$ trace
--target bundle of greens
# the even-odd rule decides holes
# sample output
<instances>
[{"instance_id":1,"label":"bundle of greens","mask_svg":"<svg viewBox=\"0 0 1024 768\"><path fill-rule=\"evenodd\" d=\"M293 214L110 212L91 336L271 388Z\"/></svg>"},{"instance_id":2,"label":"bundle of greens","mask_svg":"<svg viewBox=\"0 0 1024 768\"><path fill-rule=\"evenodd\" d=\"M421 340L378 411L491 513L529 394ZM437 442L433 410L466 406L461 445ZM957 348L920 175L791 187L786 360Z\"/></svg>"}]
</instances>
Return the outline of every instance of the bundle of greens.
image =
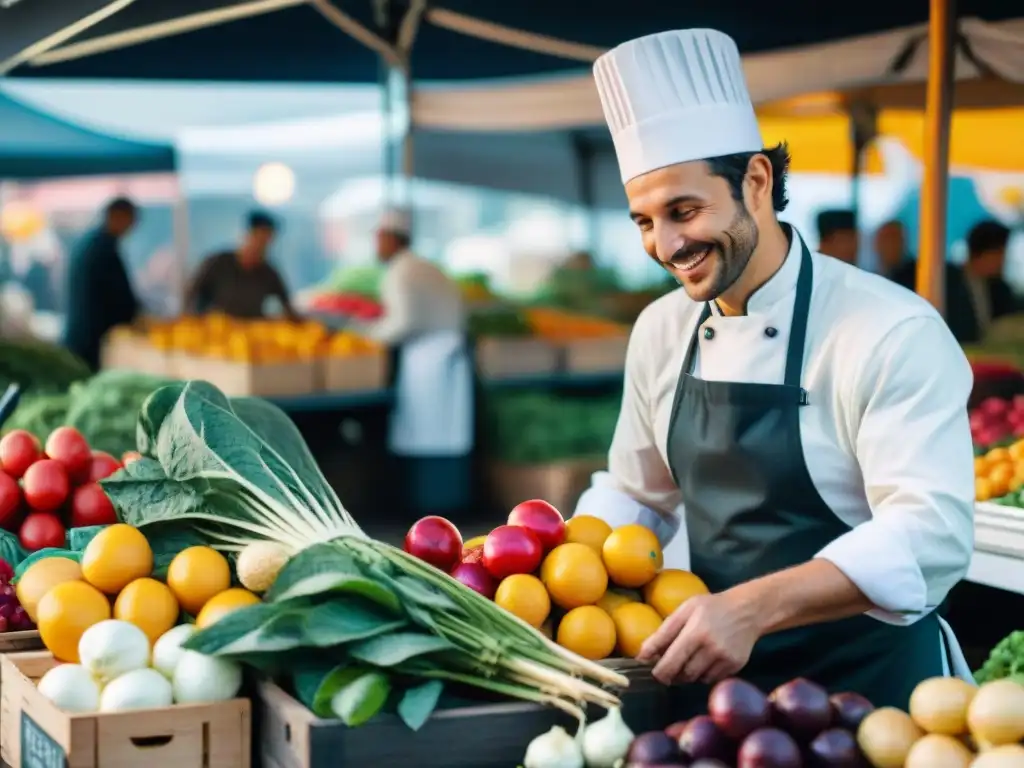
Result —
<instances>
[{"instance_id":1,"label":"bundle of greens","mask_svg":"<svg viewBox=\"0 0 1024 768\"><path fill-rule=\"evenodd\" d=\"M976 681L979 685L999 679L1010 678L1024 680L1024 631L1014 631L996 645L983 665L975 674Z\"/></svg>"},{"instance_id":2,"label":"bundle of greens","mask_svg":"<svg viewBox=\"0 0 1024 768\"><path fill-rule=\"evenodd\" d=\"M161 537L198 535L221 551L235 554L254 542L270 540L292 553L263 603L239 610L194 636L188 646L205 653L232 657L271 672L293 671L296 693L320 716L334 714L353 726L369 719L394 695L400 695L398 712L415 728L430 714L446 681L473 686L511 697L550 704L583 719L582 703L617 706L619 699L599 686L626 687L627 678L559 647L530 626L452 578L400 550L369 538L345 509L320 472L294 424L278 408L251 397L230 400L208 383L191 382L159 388L145 403L138 419L137 448L144 457L102 482L122 521L140 528L159 549Z\"/></svg>"}]
</instances>

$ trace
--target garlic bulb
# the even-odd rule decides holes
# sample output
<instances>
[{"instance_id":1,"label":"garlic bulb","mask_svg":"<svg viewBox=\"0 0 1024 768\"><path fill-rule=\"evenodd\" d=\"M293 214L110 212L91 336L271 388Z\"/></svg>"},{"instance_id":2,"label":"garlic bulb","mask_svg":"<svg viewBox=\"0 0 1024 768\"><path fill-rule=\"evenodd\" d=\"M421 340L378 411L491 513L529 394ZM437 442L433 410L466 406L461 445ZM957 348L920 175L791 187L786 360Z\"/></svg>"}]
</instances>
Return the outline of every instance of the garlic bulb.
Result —
<instances>
[{"instance_id":1,"label":"garlic bulb","mask_svg":"<svg viewBox=\"0 0 1024 768\"><path fill-rule=\"evenodd\" d=\"M524 760L524 768L584 768L584 759L577 741L562 727L556 726L547 732L533 739L528 746Z\"/></svg>"},{"instance_id":2,"label":"garlic bulb","mask_svg":"<svg viewBox=\"0 0 1024 768\"><path fill-rule=\"evenodd\" d=\"M613 768L624 759L634 737L633 733L622 718L620 707L609 708L605 717L591 724L584 729L582 740L582 751L588 768Z\"/></svg>"}]
</instances>

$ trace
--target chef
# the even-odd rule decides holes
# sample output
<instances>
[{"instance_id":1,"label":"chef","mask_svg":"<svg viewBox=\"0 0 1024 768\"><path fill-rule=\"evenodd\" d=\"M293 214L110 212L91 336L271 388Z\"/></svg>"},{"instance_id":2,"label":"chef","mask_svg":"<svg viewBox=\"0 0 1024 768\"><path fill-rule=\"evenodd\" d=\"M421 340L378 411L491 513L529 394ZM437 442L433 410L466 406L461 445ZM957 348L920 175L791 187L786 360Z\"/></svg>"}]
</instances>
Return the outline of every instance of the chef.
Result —
<instances>
[{"instance_id":1,"label":"chef","mask_svg":"<svg viewBox=\"0 0 1024 768\"><path fill-rule=\"evenodd\" d=\"M473 371L465 337L465 312L459 287L433 263L416 255L409 249L412 241L409 212L396 209L385 212L377 232L377 257L386 268L379 294L384 313L380 320L362 327L363 333L396 350L395 404L389 429L389 452L404 460L411 500L432 508L420 511L441 512L460 505L458 489L468 487L468 459L473 443L472 403Z\"/></svg>"},{"instance_id":2,"label":"chef","mask_svg":"<svg viewBox=\"0 0 1024 768\"><path fill-rule=\"evenodd\" d=\"M614 526L640 521L655 531L666 548L666 567L689 567L711 590L682 604L645 643L640 654L661 682L713 682L737 673L767 690L800 674L831 689L858 691L878 705L906 706L913 687L923 679L953 672L970 676L957 643L934 610L967 571L973 548L973 463L966 406L972 383L971 369L942 319L925 301L888 281L809 250L799 232L776 218L786 207L787 148L764 149L735 43L722 32L698 29L663 33L624 43L596 61L595 76L634 223L647 253L683 286L648 306L634 326L628 349L622 406L605 473L597 475L575 512L601 517Z\"/></svg>"}]
</instances>

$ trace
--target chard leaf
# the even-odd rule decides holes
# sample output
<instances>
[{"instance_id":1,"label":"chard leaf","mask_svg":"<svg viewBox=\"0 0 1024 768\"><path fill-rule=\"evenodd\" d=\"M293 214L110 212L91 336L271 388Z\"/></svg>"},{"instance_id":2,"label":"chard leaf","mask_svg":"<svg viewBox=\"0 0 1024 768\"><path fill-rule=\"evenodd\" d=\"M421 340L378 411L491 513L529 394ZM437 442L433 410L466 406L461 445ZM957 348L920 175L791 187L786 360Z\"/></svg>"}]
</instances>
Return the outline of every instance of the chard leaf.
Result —
<instances>
[{"instance_id":1,"label":"chard leaf","mask_svg":"<svg viewBox=\"0 0 1024 768\"><path fill-rule=\"evenodd\" d=\"M137 450L145 456L155 456L157 440L161 426L176 404L186 387L190 385L194 393L224 407L229 407L229 400L222 392L207 382L196 381L192 382L175 382L159 388L148 397L141 408L136 432Z\"/></svg>"},{"instance_id":2,"label":"chard leaf","mask_svg":"<svg viewBox=\"0 0 1024 768\"><path fill-rule=\"evenodd\" d=\"M461 607L450 597L439 589L414 577L406 575L399 575L391 581L398 592L408 601L422 607L459 614L465 613Z\"/></svg>"},{"instance_id":3,"label":"chard leaf","mask_svg":"<svg viewBox=\"0 0 1024 768\"><path fill-rule=\"evenodd\" d=\"M269 623L276 617L298 609L294 606L260 603L240 608L227 614L215 623L199 631L187 639L182 647L208 655L220 655L228 653L228 649L234 647L236 653L276 650L268 647L258 647L254 640Z\"/></svg>"},{"instance_id":4,"label":"chard leaf","mask_svg":"<svg viewBox=\"0 0 1024 768\"><path fill-rule=\"evenodd\" d=\"M406 725L414 731L418 731L429 718L436 708L444 687L442 680L430 680L417 686L408 688L403 694L397 705L397 712Z\"/></svg>"},{"instance_id":5,"label":"chard leaf","mask_svg":"<svg viewBox=\"0 0 1024 768\"><path fill-rule=\"evenodd\" d=\"M378 713L383 707L387 700L391 690L391 684L386 674L376 671L366 671L349 682L337 691L331 699L330 707L334 714L350 727L362 725Z\"/></svg>"},{"instance_id":6,"label":"chard leaf","mask_svg":"<svg viewBox=\"0 0 1024 768\"><path fill-rule=\"evenodd\" d=\"M361 665L335 664L328 663L308 666L297 671L293 677L293 684L297 698L318 717L326 718L335 716L331 706L331 701L337 693L358 678L371 670Z\"/></svg>"},{"instance_id":7,"label":"chard leaf","mask_svg":"<svg viewBox=\"0 0 1024 768\"><path fill-rule=\"evenodd\" d=\"M302 597L309 597L331 592L346 592L356 594L396 613L401 610L401 602L397 594L382 583L364 576L356 560L330 543L322 543L308 547L291 558L278 575L273 585L263 598L268 602L280 602Z\"/></svg>"},{"instance_id":8,"label":"chard leaf","mask_svg":"<svg viewBox=\"0 0 1024 768\"><path fill-rule=\"evenodd\" d=\"M345 650L352 658L379 667L394 667L412 658L438 652L456 650L456 646L443 637L412 632L399 632L383 635L349 645Z\"/></svg>"},{"instance_id":9,"label":"chard leaf","mask_svg":"<svg viewBox=\"0 0 1024 768\"><path fill-rule=\"evenodd\" d=\"M305 615L304 640L306 645L316 647L332 647L383 635L397 630L406 625L404 620L380 610L375 604L360 600L346 600L321 604Z\"/></svg>"},{"instance_id":10,"label":"chard leaf","mask_svg":"<svg viewBox=\"0 0 1024 768\"><path fill-rule=\"evenodd\" d=\"M142 458L127 465L111 476L99 482L112 503L120 521L141 528L148 523L166 520L180 520L203 510L205 506L203 496L194 484L182 482L169 478L157 460Z\"/></svg>"}]
</instances>

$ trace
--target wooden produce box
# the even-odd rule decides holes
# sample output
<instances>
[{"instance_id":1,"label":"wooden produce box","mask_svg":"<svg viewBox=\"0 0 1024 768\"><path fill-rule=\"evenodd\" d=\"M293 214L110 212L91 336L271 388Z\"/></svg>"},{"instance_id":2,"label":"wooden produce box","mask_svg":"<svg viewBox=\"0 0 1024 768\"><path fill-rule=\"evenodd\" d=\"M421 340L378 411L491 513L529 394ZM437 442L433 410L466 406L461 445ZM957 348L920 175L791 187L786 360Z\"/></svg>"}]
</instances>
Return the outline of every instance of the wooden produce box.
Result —
<instances>
[{"instance_id":1,"label":"wooden produce box","mask_svg":"<svg viewBox=\"0 0 1024 768\"><path fill-rule=\"evenodd\" d=\"M413 732L395 715L379 715L360 727L351 728L336 720L320 719L278 685L268 682L259 683L255 697L258 743L263 768L357 768L399 766L422 768L509 768L520 765L530 740L559 724L574 734L576 721L555 709L525 702L470 703L438 708L419 731ZM672 722L667 688L654 681L645 669L619 670L630 679L630 686L623 694L623 716L635 733L664 728ZM592 718L603 717L603 710L593 709Z\"/></svg>"},{"instance_id":2,"label":"wooden produce box","mask_svg":"<svg viewBox=\"0 0 1024 768\"><path fill-rule=\"evenodd\" d=\"M387 387L388 365L388 356L383 352L343 356L331 356L323 359L321 363L322 379L322 388L329 392L348 392L378 390Z\"/></svg>"},{"instance_id":3,"label":"wooden produce box","mask_svg":"<svg viewBox=\"0 0 1024 768\"><path fill-rule=\"evenodd\" d=\"M566 341L562 349L562 367L567 373L594 373L617 372L624 370L628 340L627 335L593 338L585 338Z\"/></svg>"},{"instance_id":4,"label":"wooden produce box","mask_svg":"<svg viewBox=\"0 0 1024 768\"><path fill-rule=\"evenodd\" d=\"M15 653L25 651L35 651L43 648L43 644L38 630L31 630L29 631L22 631L8 632L0 634L0 654Z\"/></svg>"},{"instance_id":5,"label":"wooden produce box","mask_svg":"<svg viewBox=\"0 0 1024 768\"><path fill-rule=\"evenodd\" d=\"M105 336L101 349L101 368L128 370L159 376L172 376L170 354L153 346L144 335L120 330Z\"/></svg>"},{"instance_id":6,"label":"wooden produce box","mask_svg":"<svg viewBox=\"0 0 1024 768\"><path fill-rule=\"evenodd\" d=\"M477 369L482 379L497 380L552 373L559 368L559 349L543 339L524 337L513 337L505 338L496 336L479 338L475 347L475 359Z\"/></svg>"},{"instance_id":7,"label":"wooden produce box","mask_svg":"<svg viewBox=\"0 0 1024 768\"><path fill-rule=\"evenodd\" d=\"M314 361L301 361L278 363L255 363L234 361L175 352L172 359L173 376L183 380L203 380L212 383L228 396L276 397L306 395L318 390L318 369Z\"/></svg>"},{"instance_id":8,"label":"wooden produce box","mask_svg":"<svg viewBox=\"0 0 1024 768\"><path fill-rule=\"evenodd\" d=\"M36 681L58 662L47 651L0 656L3 684L0 694L0 752L5 763L12 766L83 768L249 768L251 764L251 705L248 699L201 705L180 705L167 708L108 713L70 714L59 709L37 691Z\"/></svg>"},{"instance_id":9,"label":"wooden produce box","mask_svg":"<svg viewBox=\"0 0 1024 768\"><path fill-rule=\"evenodd\" d=\"M511 509L520 502L531 499L544 499L563 512L566 517L570 516L582 492L590 486L592 474L607 467L607 456L579 458L541 464L525 465L496 461L489 462L489 475L496 499L503 508Z\"/></svg>"}]
</instances>

